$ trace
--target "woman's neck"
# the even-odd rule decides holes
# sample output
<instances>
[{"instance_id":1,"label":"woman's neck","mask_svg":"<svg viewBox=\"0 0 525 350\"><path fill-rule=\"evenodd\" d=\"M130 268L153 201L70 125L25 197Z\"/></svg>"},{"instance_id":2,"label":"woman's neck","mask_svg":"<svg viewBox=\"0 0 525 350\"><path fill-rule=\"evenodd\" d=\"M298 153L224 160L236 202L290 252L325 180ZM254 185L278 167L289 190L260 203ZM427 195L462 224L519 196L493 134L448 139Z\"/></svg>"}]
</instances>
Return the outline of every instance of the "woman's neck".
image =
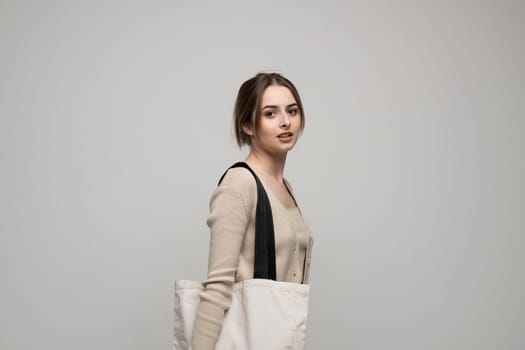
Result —
<instances>
[{"instance_id":1,"label":"woman's neck","mask_svg":"<svg viewBox=\"0 0 525 350\"><path fill-rule=\"evenodd\" d=\"M258 174L264 178L275 181L280 183L283 182L285 162L286 162L286 153L277 155L267 154L269 153L260 152L252 148L249 154L244 161Z\"/></svg>"}]
</instances>

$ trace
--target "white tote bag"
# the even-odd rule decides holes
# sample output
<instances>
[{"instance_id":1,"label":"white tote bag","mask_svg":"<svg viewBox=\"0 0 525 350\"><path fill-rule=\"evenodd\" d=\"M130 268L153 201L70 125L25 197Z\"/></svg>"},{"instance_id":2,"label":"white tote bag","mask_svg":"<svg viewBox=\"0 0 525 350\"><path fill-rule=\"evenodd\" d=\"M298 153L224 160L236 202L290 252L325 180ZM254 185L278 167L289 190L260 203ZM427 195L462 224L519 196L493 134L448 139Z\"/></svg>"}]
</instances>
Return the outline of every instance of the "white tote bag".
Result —
<instances>
[{"instance_id":1,"label":"white tote bag","mask_svg":"<svg viewBox=\"0 0 525 350\"><path fill-rule=\"evenodd\" d=\"M254 278L236 283L233 287L231 304L227 311L214 350L303 350L305 345L310 285L276 281L275 250L273 219L269 200L262 184L251 168L245 162L239 162L229 167L219 181L219 185L229 169L235 167L243 167L249 170L254 177L257 185L257 194L254 272ZM175 282L175 320L173 350L191 350L190 345L193 328L200 300L200 293L203 289L202 283L197 281L179 280Z\"/></svg>"},{"instance_id":2,"label":"white tote bag","mask_svg":"<svg viewBox=\"0 0 525 350\"><path fill-rule=\"evenodd\" d=\"M308 309L309 285L263 279L251 279L236 283L233 288L231 305L226 314L215 348L217 350L303 350L305 345L306 328ZM202 284L196 281L178 280L175 286L175 331L174 350L190 350L190 340L199 302L199 294L202 290Z\"/></svg>"}]
</instances>

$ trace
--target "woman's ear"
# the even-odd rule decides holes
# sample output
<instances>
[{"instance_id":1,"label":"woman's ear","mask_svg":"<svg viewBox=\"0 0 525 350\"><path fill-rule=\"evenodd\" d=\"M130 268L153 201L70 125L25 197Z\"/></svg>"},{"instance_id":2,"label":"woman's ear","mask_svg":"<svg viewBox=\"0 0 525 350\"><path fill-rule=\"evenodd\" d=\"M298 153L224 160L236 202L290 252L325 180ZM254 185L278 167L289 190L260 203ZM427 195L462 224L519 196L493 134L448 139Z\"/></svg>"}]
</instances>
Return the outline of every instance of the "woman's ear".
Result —
<instances>
[{"instance_id":1,"label":"woman's ear","mask_svg":"<svg viewBox=\"0 0 525 350\"><path fill-rule=\"evenodd\" d=\"M251 127L250 126L245 124L242 128L245 133L250 136L253 136L254 134Z\"/></svg>"}]
</instances>

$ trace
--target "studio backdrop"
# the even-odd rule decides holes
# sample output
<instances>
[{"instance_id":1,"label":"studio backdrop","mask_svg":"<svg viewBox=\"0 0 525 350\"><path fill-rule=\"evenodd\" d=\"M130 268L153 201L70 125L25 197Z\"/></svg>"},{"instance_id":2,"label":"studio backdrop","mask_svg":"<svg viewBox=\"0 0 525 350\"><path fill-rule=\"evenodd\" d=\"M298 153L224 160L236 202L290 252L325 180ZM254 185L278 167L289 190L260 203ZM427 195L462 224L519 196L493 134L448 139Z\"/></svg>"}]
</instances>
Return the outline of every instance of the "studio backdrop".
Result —
<instances>
[{"instance_id":1,"label":"studio backdrop","mask_svg":"<svg viewBox=\"0 0 525 350\"><path fill-rule=\"evenodd\" d=\"M245 157L247 150L237 150L231 130L233 103L240 84L260 71L278 71L294 81L305 105L306 129L287 159L285 177L290 180L314 239L310 277L310 309L307 332L307 349L398 350L516 350L525 348L524 260L525 209L524 4L519 1L202 1L0 1L0 22L0 349L107 350L171 349L175 279L206 279L209 233L206 221L210 197L224 169Z\"/></svg>"}]
</instances>

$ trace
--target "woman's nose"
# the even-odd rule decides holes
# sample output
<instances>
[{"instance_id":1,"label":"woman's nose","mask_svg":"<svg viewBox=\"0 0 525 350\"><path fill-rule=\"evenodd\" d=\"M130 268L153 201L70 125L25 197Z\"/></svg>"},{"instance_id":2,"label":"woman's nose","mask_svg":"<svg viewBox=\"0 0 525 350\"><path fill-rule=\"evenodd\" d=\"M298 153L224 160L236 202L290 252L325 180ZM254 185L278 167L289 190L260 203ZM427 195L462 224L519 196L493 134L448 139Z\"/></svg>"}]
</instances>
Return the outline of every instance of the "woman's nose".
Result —
<instances>
[{"instance_id":1,"label":"woman's nose","mask_svg":"<svg viewBox=\"0 0 525 350\"><path fill-rule=\"evenodd\" d=\"M284 114L281 120L281 127L287 127L290 123L290 121L287 115L285 114Z\"/></svg>"}]
</instances>

